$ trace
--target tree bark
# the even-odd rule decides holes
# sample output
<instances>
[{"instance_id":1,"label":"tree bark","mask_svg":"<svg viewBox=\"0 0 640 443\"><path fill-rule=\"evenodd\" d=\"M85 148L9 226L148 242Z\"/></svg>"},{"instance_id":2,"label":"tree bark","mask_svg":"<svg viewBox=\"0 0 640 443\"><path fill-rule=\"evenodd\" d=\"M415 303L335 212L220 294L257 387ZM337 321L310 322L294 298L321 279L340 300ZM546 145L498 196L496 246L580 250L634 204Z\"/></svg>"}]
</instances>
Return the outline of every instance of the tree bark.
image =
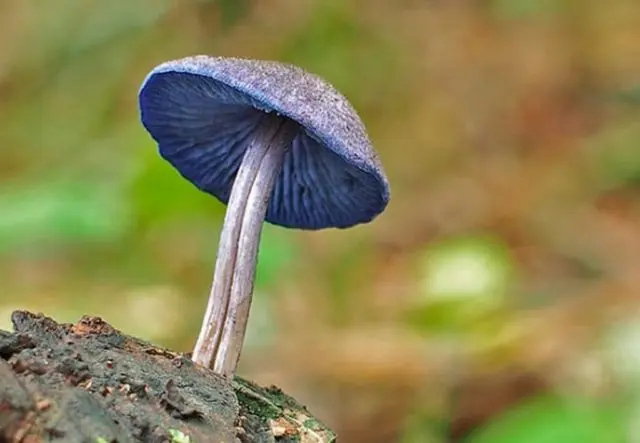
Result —
<instances>
[{"instance_id":1,"label":"tree bark","mask_svg":"<svg viewBox=\"0 0 640 443\"><path fill-rule=\"evenodd\" d=\"M132 442L207 443L335 443L335 435L293 399L275 387L263 388L237 377L232 381L226 381L208 369L194 364L187 356L169 351L121 333L99 318L85 317L75 324L59 324L47 317L17 310L12 316L15 332L0 331L0 443L64 442L69 443L128 443Z\"/></svg>"}]
</instances>

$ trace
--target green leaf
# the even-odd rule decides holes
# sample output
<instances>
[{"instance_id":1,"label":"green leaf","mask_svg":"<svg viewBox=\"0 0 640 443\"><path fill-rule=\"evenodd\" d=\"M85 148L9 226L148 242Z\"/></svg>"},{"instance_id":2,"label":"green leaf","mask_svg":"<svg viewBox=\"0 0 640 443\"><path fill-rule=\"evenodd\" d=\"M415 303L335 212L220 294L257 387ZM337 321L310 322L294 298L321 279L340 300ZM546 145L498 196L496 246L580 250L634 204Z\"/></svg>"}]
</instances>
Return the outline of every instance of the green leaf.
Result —
<instances>
[{"instance_id":1,"label":"green leaf","mask_svg":"<svg viewBox=\"0 0 640 443\"><path fill-rule=\"evenodd\" d=\"M620 407L611 406L602 401L582 399L564 399L558 396L549 394L532 398L511 409L473 434L465 443L565 443L573 442L586 443L620 443L626 441L623 414Z\"/></svg>"},{"instance_id":2,"label":"green leaf","mask_svg":"<svg viewBox=\"0 0 640 443\"><path fill-rule=\"evenodd\" d=\"M123 207L121 196L109 189L102 188L94 184L81 182L60 182L53 181L15 187L6 186L0 192L0 253L7 253L15 248L56 244L63 244L113 240L125 231L128 219Z\"/></svg>"},{"instance_id":3,"label":"green leaf","mask_svg":"<svg viewBox=\"0 0 640 443\"><path fill-rule=\"evenodd\" d=\"M460 300L467 304L496 306L501 304L501 300L505 295L512 276L513 263L508 249L501 239L488 235L471 235L449 238L434 244L425 251L423 258L423 275L422 284L424 300L429 302L451 300Z\"/></svg>"}]
</instances>

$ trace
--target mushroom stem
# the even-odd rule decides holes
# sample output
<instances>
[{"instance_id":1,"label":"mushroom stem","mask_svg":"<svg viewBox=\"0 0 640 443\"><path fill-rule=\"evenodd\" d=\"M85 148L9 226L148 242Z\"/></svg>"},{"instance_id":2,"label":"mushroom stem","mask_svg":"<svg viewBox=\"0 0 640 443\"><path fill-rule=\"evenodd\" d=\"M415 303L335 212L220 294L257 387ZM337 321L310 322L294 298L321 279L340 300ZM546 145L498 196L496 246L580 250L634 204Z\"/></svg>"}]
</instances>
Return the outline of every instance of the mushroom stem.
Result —
<instances>
[{"instance_id":1,"label":"mushroom stem","mask_svg":"<svg viewBox=\"0 0 640 443\"><path fill-rule=\"evenodd\" d=\"M298 129L297 124L291 120L269 114L265 116L242 160L231 191L220 239L213 282L203 323L192 357L193 361L205 366L226 377L233 377L241 353L250 310L261 231L276 179L281 170L286 152Z\"/></svg>"}]
</instances>

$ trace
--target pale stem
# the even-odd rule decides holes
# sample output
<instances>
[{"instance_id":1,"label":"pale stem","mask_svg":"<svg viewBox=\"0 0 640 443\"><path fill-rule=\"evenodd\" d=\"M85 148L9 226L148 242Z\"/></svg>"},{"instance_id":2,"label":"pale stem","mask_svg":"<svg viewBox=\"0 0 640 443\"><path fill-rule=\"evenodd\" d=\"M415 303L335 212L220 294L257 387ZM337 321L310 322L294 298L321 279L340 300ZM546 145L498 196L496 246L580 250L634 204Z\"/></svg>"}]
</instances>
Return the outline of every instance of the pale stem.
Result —
<instances>
[{"instance_id":1,"label":"pale stem","mask_svg":"<svg viewBox=\"0 0 640 443\"><path fill-rule=\"evenodd\" d=\"M201 330L192 357L193 361L205 366L226 377L233 377L241 353L250 309L258 250L263 223L276 178L281 170L286 150L295 136L298 127L293 121L268 114L263 120L244 156L232 188L221 234L213 282Z\"/></svg>"}]
</instances>

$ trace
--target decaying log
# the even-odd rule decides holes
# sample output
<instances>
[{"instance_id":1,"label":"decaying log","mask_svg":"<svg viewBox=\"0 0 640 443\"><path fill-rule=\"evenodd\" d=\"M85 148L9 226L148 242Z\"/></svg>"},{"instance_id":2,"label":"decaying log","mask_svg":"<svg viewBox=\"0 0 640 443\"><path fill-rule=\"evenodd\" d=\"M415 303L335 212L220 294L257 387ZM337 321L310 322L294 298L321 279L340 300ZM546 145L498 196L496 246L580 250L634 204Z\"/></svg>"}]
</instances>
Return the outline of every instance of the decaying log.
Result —
<instances>
[{"instance_id":1,"label":"decaying log","mask_svg":"<svg viewBox=\"0 0 640 443\"><path fill-rule=\"evenodd\" d=\"M293 399L275 387L263 388L237 377L230 382L195 364L188 357L123 334L99 318L85 317L75 324L59 324L47 317L17 310L12 316L15 332L0 331L0 442L15 443L55 442L76 443L131 443L135 442L206 443L290 443L294 442L315 443L335 442L335 435Z\"/></svg>"}]
</instances>

